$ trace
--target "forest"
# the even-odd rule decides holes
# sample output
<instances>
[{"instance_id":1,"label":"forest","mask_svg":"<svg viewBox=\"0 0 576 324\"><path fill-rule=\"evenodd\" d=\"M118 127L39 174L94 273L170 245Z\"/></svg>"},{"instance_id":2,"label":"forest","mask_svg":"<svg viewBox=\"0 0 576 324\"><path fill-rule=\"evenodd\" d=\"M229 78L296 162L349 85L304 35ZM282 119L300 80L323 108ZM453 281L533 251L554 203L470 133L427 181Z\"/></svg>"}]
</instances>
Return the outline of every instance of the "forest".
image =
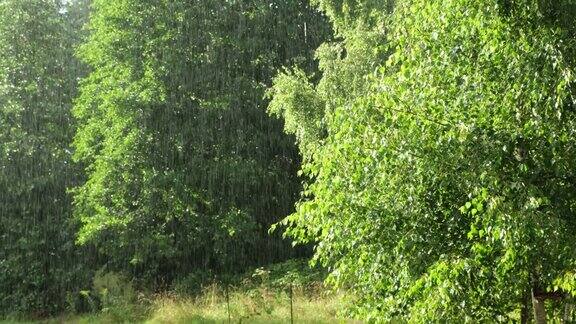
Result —
<instances>
[{"instance_id":1,"label":"forest","mask_svg":"<svg viewBox=\"0 0 576 324\"><path fill-rule=\"evenodd\" d=\"M576 0L0 0L0 323L330 323L576 323L576 140Z\"/></svg>"}]
</instances>

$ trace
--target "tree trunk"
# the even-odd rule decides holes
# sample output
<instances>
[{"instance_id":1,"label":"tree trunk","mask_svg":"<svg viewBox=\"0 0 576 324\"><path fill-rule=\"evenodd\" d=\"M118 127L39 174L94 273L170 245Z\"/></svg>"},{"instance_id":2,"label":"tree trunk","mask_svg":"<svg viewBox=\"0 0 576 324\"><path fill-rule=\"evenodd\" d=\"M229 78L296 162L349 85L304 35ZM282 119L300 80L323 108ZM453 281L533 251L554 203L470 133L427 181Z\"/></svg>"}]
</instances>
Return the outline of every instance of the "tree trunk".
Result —
<instances>
[{"instance_id":1,"label":"tree trunk","mask_svg":"<svg viewBox=\"0 0 576 324\"><path fill-rule=\"evenodd\" d=\"M542 298L537 298L535 295L534 288L532 291L532 302L534 311L534 315L535 323L538 324L545 324L547 323L545 306L544 302L546 300Z\"/></svg>"},{"instance_id":2,"label":"tree trunk","mask_svg":"<svg viewBox=\"0 0 576 324\"><path fill-rule=\"evenodd\" d=\"M521 310L521 318L520 320L521 324L528 324L529 319L530 301L531 300L530 291L527 291L522 301Z\"/></svg>"}]
</instances>

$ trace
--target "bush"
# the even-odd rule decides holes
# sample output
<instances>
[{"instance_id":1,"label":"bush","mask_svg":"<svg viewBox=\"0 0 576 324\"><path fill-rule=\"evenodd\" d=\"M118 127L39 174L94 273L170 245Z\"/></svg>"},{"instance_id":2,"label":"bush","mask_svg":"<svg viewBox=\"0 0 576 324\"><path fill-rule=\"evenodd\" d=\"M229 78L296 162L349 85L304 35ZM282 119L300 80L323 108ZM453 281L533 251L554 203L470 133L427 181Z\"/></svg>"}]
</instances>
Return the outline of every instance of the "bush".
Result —
<instances>
[{"instance_id":1,"label":"bush","mask_svg":"<svg viewBox=\"0 0 576 324\"><path fill-rule=\"evenodd\" d=\"M193 295L197 294L201 292L203 287L208 283L214 280L214 276L210 271L204 270L199 269L179 279L176 279L172 286L173 292L179 295Z\"/></svg>"},{"instance_id":2,"label":"bush","mask_svg":"<svg viewBox=\"0 0 576 324\"><path fill-rule=\"evenodd\" d=\"M102 313L106 315L114 322L132 322L146 315L146 311L148 302L143 293L137 293L135 289L132 281L128 280L126 276L122 274L113 272L105 272L104 269L97 271L93 279L93 289L91 293L85 291L85 295L91 305L98 305Z\"/></svg>"}]
</instances>

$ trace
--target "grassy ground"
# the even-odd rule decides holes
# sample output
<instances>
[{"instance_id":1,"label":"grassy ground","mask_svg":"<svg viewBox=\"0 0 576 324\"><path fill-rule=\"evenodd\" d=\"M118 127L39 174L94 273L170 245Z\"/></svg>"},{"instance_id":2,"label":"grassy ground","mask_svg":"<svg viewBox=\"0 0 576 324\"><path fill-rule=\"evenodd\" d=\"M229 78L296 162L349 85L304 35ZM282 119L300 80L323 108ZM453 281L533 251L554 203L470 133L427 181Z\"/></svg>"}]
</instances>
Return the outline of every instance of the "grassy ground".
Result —
<instances>
[{"instance_id":1,"label":"grassy ground","mask_svg":"<svg viewBox=\"0 0 576 324\"><path fill-rule=\"evenodd\" d=\"M226 300L226 293L219 287L215 285L206 288L203 294L197 297L157 296L149 307L137 307L133 309L116 309L83 316L65 316L47 321L43 323L129 323L137 322L144 323L228 323L228 304ZM230 319L232 323L290 323L290 301L289 294L264 287L256 290L229 292L229 299ZM293 311L295 323L343 323L350 322L338 315L344 304L344 295L336 293L325 293L314 296L297 288L293 295Z\"/></svg>"},{"instance_id":2,"label":"grassy ground","mask_svg":"<svg viewBox=\"0 0 576 324\"><path fill-rule=\"evenodd\" d=\"M349 300L345 293L330 291L321 282L321 273L307 269L302 262L290 262L257 269L244 275L233 278L228 286L217 282L207 284L194 294L183 293L181 287L173 292L156 295L148 295L137 292L130 288L116 289L118 296L107 296L99 311L82 315L66 315L36 323L54 324L60 323L216 323L289 323L292 315L295 323L353 323L343 315ZM7 321L4 323L24 323L26 322ZM106 288L107 291L114 292L113 288Z\"/></svg>"}]
</instances>

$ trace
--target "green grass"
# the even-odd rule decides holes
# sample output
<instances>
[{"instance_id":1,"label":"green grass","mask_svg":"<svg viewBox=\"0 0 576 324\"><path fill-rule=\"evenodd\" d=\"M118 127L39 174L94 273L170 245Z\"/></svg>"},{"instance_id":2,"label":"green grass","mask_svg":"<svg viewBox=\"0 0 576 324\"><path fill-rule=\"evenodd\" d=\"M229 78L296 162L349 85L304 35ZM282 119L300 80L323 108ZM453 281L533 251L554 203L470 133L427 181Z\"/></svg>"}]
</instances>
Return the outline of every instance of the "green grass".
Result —
<instances>
[{"instance_id":1,"label":"green grass","mask_svg":"<svg viewBox=\"0 0 576 324\"><path fill-rule=\"evenodd\" d=\"M153 312L146 323L188 323L192 322L205 323L220 323L228 321L228 305L225 292L219 287L213 286L208 288L199 298L191 299L163 298L156 301ZM245 291L234 291L229 294L229 305L231 321L247 323L290 323L290 295L283 291L272 290L266 287ZM295 321L301 323L332 323L344 320L338 316L343 306L343 295L335 293L321 293L313 294L297 288L293 294L293 312Z\"/></svg>"},{"instance_id":2,"label":"green grass","mask_svg":"<svg viewBox=\"0 0 576 324\"><path fill-rule=\"evenodd\" d=\"M184 292L186 287L180 286L172 292L154 295L137 292L130 298L131 302L126 302L128 296L123 295L109 300L116 300L104 306L97 312L81 315L66 315L46 320L34 322L47 324L66 323L148 323L152 324L175 323L228 323L229 319L231 323L289 323L292 315L295 323L353 323L353 320L345 318L344 313L350 300L344 291L335 292L328 289L321 282L323 275L320 271L308 269L303 261L290 261L260 269L229 279L230 285L224 285L217 281L204 285L193 294ZM125 293L132 290L119 287L111 287L110 291L121 291ZM27 323L12 321L0 322L5 323ZM292 311L290 302L292 294Z\"/></svg>"},{"instance_id":3,"label":"green grass","mask_svg":"<svg viewBox=\"0 0 576 324\"><path fill-rule=\"evenodd\" d=\"M170 323L227 323L230 308L230 318L232 323L290 323L290 300L288 292L263 286L255 289L245 289L239 288L229 292L229 307L227 302L225 289L216 284L205 287L201 294L195 297L185 297L167 294L154 297L150 305L126 309L120 308L87 315L75 316L65 316L41 322L46 324L59 323L132 323L136 322L153 324ZM293 292L293 311L295 323L349 323L353 322L344 318L339 314L345 307L345 297L343 293L328 292L319 284L316 291L311 291L309 287L305 289L296 287Z\"/></svg>"}]
</instances>

